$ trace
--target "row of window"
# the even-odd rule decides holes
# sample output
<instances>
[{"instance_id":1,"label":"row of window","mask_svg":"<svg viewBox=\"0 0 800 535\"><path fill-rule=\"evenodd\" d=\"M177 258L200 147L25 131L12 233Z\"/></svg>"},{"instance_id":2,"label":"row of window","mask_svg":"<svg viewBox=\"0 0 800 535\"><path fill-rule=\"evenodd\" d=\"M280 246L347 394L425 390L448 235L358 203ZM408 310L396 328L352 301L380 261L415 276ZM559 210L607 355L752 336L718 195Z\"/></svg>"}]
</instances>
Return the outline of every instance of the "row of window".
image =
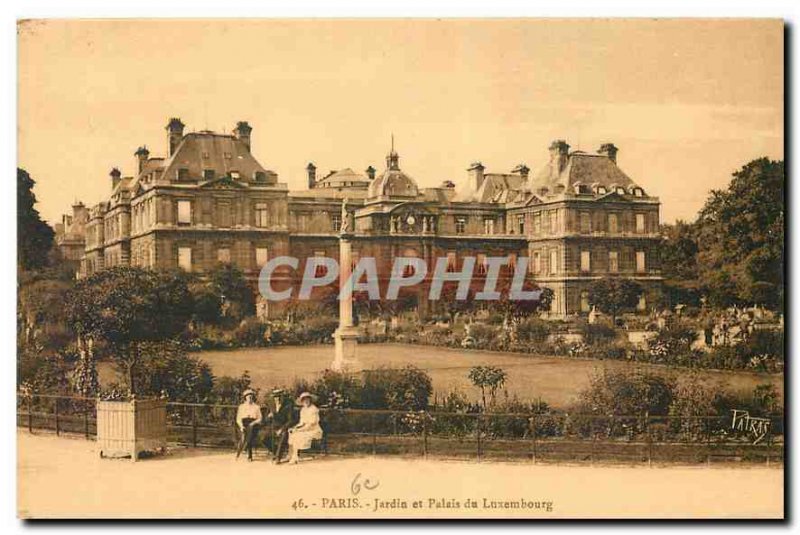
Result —
<instances>
[{"instance_id":1,"label":"row of window","mask_svg":"<svg viewBox=\"0 0 800 535\"><path fill-rule=\"evenodd\" d=\"M642 197L645 195L644 191L641 187L635 186L631 187L628 191L624 186L613 186L610 190L605 186L598 184L592 186L583 184L575 184L574 189L576 193L583 194L593 194L604 195L612 191L620 195L627 195L629 194L638 197Z\"/></svg>"},{"instance_id":2,"label":"row of window","mask_svg":"<svg viewBox=\"0 0 800 535\"><path fill-rule=\"evenodd\" d=\"M179 181L186 181L191 179L188 168L180 168L176 170L176 179ZM217 176L216 170L212 169L204 169L202 175L204 181L214 180ZM254 180L258 182L262 182L266 181L266 173L257 170L253 175ZM228 174L232 179L237 180L241 178L241 174L237 171L230 171ZM230 153L223 153L226 155L226 159L230 159Z\"/></svg>"},{"instance_id":3,"label":"row of window","mask_svg":"<svg viewBox=\"0 0 800 535\"><path fill-rule=\"evenodd\" d=\"M589 273L592 269L591 262L592 255L590 250L582 250L580 253L580 271L583 273ZM608 251L608 273L619 273L619 251ZM549 251L548 274L557 274L559 261L558 249L553 249ZM635 251L635 271L643 274L646 270L646 255L644 251ZM532 261L530 264L530 269L533 274L542 274L542 253L538 252L534 252Z\"/></svg>"},{"instance_id":4,"label":"row of window","mask_svg":"<svg viewBox=\"0 0 800 535\"><path fill-rule=\"evenodd\" d=\"M193 251L192 247L178 247L177 254L177 263L179 268L189 272L193 270ZM255 247L255 265L259 269L268 262L268 249L264 247ZM217 249L217 261L221 263L231 263L231 248L223 247Z\"/></svg>"},{"instance_id":5,"label":"row of window","mask_svg":"<svg viewBox=\"0 0 800 535\"><path fill-rule=\"evenodd\" d=\"M191 225L193 221L192 212L192 201L186 200L179 200L177 203L177 225ZM256 203L254 207L254 223L256 227L269 227L269 215L267 203ZM231 213L230 206L226 209L222 208L218 210L219 218L219 226L228 228L231 224Z\"/></svg>"},{"instance_id":6,"label":"row of window","mask_svg":"<svg viewBox=\"0 0 800 535\"><path fill-rule=\"evenodd\" d=\"M454 216L455 230L456 234L464 234L466 231L468 216ZM483 233L487 235L493 235L495 232L495 218L491 217L485 217L483 220Z\"/></svg>"},{"instance_id":7,"label":"row of window","mask_svg":"<svg viewBox=\"0 0 800 535\"><path fill-rule=\"evenodd\" d=\"M550 234L556 234L561 226L559 220L563 218L562 213L557 210L549 210L532 214L533 235L541 235L543 228ZM590 233L594 230L602 230L600 229L593 229L591 213L587 211L581 211L578 216L579 220L579 231L586 234ZM608 233L615 234L620 232L619 218L619 214L611 212L607 214L607 224L606 228ZM635 213L634 217L635 221L635 232L641 234L646 233L646 214L642 213ZM517 215L517 227L519 234L525 234L526 229L525 224L526 219L524 214Z\"/></svg>"}]
</instances>

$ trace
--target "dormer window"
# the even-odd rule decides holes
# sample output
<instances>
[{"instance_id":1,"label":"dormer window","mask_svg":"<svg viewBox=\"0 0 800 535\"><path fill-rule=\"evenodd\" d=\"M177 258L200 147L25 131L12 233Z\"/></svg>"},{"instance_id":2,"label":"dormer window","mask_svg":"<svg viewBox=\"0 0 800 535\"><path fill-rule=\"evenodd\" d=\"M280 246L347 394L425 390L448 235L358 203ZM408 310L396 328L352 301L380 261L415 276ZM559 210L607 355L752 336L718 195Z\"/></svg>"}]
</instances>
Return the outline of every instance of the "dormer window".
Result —
<instances>
[{"instance_id":1,"label":"dormer window","mask_svg":"<svg viewBox=\"0 0 800 535\"><path fill-rule=\"evenodd\" d=\"M258 171L254 173L254 177L257 182L262 182L266 181L266 174L263 172Z\"/></svg>"},{"instance_id":2,"label":"dormer window","mask_svg":"<svg viewBox=\"0 0 800 535\"><path fill-rule=\"evenodd\" d=\"M205 169L203 172L203 176L204 180L213 180L215 177L215 171L212 169Z\"/></svg>"},{"instance_id":3,"label":"dormer window","mask_svg":"<svg viewBox=\"0 0 800 535\"><path fill-rule=\"evenodd\" d=\"M240 173L237 171L231 171L230 174L231 178L236 180L240 179Z\"/></svg>"},{"instance_id":4,"label":"dormer window","mask_svg":"<svg viewBox=\"0 0 800 535\"><path fill-rule=\"evenodd\" d=\"M177 178L179 181L188 180L189 176L189 170L186 168L179 168L177 171Z\"/></svg>"},{"instance_id":5,"label":"dormer window","mask_svg":"<svg viewBox=\"0 0 800 535\"><path fill-rule=\"evenodd\" d=\"M620 195L626 195L626 191L624 187L620 186L619 186L615 188L615 192Z\"/></svg>"},{"instance_id":6,"label":"dormer window","mask_svg":"<svg viewBox=\"0 0 800 535\"><path fill-rule=\"evenodd\" d=\"M600 195L603 195L607 193L607 188L601 185L598 185L596 188L596 193Z\"/></svg>"},{"instance_id":7,"label":"dormer window","mask_svg":"<svg viewBox=\"0 0 800 535\"><path fill-rule=\"evenodd\" d=\"M639 187L635 187L634 189L633 187L633 195L637 197L643 197L644 195L644 193L643 189Z\"/></svg>"},{"instance_id":8,"label":"dormer window","mask_svg":"<svg viewBox=\"0 0 800 535\"><path fill-rule=\"evenodd\" d=\"M591 191L589 187L584 184L583 184L578 183L574 185L574 190L576 194L584 194L591 193Z\"/></svg>"}]
</instances>

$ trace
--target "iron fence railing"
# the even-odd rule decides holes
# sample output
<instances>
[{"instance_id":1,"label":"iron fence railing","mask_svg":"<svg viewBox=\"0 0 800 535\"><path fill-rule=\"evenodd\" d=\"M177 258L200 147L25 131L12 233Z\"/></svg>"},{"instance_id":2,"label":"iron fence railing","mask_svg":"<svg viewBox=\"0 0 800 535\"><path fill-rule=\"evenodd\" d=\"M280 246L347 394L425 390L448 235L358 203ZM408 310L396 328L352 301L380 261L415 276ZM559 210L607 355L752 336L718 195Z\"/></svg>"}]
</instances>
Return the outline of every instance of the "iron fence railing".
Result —
<instances>
[{"instance_id":1,"label":"iron fence railing","mask_svg":"<svg viewBox=\"0 0 800 535\"><path fill-rule=\"evenodd\" d=\"M465 413L434 410L414 412L406 411L322 408L321 419L325 435L322 448L329 454L362 454L505 460L550 461L656 463L711 463L716 461L783 462L783 414L766 415L770 431L759 440L749 432L732 428L731 416L681 416L568 414L559 412L537 413ZM237 440L235 421L237 405L167 402L167 432L170 443L197 447L233 448ZM43 394L18 394L17 426L30 430L51 430L57 433L79 433L90 439L96 435L96 400L92 398ZM262 427L262 442L274 432L271 422Z\"/></svg>"}]
</instances>

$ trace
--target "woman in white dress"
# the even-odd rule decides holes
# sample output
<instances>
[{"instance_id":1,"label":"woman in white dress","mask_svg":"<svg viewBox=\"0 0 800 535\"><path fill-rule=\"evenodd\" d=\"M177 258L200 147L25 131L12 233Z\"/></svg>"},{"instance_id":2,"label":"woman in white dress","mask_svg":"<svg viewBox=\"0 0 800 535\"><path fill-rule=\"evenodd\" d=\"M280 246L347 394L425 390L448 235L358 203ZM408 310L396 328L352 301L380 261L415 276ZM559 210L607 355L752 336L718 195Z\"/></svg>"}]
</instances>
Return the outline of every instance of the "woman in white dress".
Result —
<instances>
[{"instance_id":1,"label":"woman in white dress","mask_svg":"<svg viewBox=\"0 0 800 535\"><path fill-rule=\"evenodd\" d=\"M301 407L299 418L299 423L295 426L289 429L288 443L290 450L290 463L296 464L298 461L298 452L310 448L313 440L322 440L323 432L319 424L319 410L313 403L313 395L305 391L298 397L297 402Z\"/></svg>"}]
</instances>

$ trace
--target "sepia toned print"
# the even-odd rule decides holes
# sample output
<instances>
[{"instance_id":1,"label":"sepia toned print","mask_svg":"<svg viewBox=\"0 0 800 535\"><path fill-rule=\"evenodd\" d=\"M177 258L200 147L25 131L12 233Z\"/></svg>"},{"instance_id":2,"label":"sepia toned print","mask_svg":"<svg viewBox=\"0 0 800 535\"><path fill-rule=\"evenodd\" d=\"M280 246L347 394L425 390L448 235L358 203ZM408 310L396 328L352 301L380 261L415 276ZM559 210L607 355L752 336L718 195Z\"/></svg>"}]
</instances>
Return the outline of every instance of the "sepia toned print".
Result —
<instances>
[{"instance_id":1,"label":"sepia toned print","mask_svg":"<svg viewBox=\"0 0 800 535\"><path fill-rule=\"evenodd\" d=\"M782 518L784 513L784 302L783 21L774 20L620 20L363 20L35 20L19 22L18 310L17 363L18 516L25 518L652 518Z\"/></svg>"}]
</instances>

